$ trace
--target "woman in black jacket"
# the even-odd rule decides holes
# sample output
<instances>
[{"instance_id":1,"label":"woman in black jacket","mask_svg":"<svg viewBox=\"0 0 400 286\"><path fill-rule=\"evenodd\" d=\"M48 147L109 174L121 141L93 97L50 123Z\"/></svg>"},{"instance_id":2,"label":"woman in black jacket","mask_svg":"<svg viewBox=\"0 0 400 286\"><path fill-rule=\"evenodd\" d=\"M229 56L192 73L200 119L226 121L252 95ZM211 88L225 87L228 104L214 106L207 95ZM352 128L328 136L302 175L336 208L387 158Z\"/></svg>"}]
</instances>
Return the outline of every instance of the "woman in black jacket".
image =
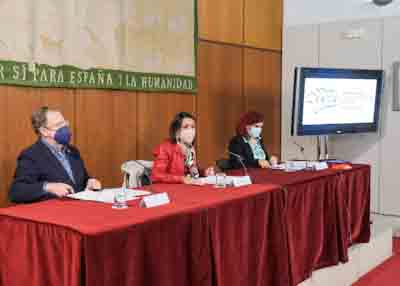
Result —
<instances>
[{"instance_id":1,"label":"woman in black jacket","mask_svg":"<svg viewBox=\"0 0 400 286\"><path fill-rule=\"evenodd\" d=\"M274 155L270 157L263 143L261 135L264 122L264 116L260 113L251 111L242 115L237 125L236 131L237 135L232 138L229 145L230 160L230 166L233 168L241 168L242 166L240 159L247 167L256 168L268 168L277 163L277 159Z\"/></svg>"}]
</instances>

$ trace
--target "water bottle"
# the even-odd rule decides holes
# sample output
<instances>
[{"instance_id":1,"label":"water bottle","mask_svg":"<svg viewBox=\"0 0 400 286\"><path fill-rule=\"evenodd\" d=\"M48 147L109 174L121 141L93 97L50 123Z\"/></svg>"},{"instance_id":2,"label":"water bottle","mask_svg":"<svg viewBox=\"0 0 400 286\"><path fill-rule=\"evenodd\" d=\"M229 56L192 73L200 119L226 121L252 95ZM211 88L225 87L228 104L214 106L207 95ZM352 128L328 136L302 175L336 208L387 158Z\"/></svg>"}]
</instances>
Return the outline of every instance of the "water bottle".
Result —
<instances>
[{"instance_id":1,"label":"water bottle","mask_svg":"<svg viewBox=\"0 0 400 286\"><path fill-rule=\"evenodd\" d=\"M124 209L128 208L127 201L126 192L126 188L127 187L123 186L122 187L115 190L114 195L113 205L112 208L117 209Z\"/></svg>"}]
</instances>

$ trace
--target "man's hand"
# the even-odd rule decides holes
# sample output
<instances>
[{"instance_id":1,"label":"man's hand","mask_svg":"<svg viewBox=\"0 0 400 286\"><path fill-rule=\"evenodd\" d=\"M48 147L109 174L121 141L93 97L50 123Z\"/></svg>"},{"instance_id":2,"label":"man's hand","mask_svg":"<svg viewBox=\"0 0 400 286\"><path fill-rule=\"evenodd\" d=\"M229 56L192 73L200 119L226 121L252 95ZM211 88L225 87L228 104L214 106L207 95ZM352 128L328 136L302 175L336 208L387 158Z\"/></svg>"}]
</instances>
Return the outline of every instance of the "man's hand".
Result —
<instances>
[{"instance_id":1,"label":"man's hand","mask_svg":"<svg viewBox=\"0 0 400 286\"><path fill-rule=\"evenodd\" d=\"M98 179L92 178L88 180L87 184L86 189L93 190L100 190L102 187L100 181L96 180Z\"/></svg>"},{"instance_id":2,"label":"man's hand","mask_svg":"<svg viewBox=\"0 0 400 286\"><path fill-rule=\"evenodd\" d=\"M67 184L61 183L47 183L45 187L45 189L47 192L55 194L58 197L64 197L69 194L72 193L74 193L73 187Z\"/></svg>"}]
</instances>

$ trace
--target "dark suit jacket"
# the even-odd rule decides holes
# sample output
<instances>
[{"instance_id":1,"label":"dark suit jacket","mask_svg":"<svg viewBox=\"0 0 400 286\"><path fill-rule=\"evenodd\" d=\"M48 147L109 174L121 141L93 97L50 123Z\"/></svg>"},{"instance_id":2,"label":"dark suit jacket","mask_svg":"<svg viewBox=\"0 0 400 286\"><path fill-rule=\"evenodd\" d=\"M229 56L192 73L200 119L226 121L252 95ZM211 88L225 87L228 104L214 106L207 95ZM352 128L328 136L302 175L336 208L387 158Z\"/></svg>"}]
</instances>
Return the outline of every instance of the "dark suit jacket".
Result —
<instances>
[{"instance_id":1,"label":"dark suit jacket","mask_svg":"<svg viewBox=\"0 0 400 286\"><path fill-rule=\"evenodd\" d=\"M253 153L251 148L249 144L245 142L242 136L236 135L238 136L233 137L230 142L229 145L229 151L239 155L243 157L243 163L248 167L258 168L259 167L258 160L254 159ZM229 160L231 168L242 168L242 166L239 161L237 157L231 154L230 153L230 158ZM260 143L266 155L266 160L269 160L269 156L267 151L263 143L262 138L260 142Z\"/></svg>"},{"instance_id":2,"label":"dark suit jacket","mask_svg":"<svg viewBox=\"0 0 400 286\"><path fill-rule=\"evenodd\" d=\"M66 154L71 166L75 181L75 184L69 177L63 166L44 143L39 140L37 142L22 152L18 157L17 166L13 181L9 193L10 200L17 203L24 203L44 200L57 197L55 195L44 191L43 186L44 182L53 183L64 183L73 186L75 193L85 189L89 177L79 152L74 146L68 146Z\"/></svg>"}]
</instances>

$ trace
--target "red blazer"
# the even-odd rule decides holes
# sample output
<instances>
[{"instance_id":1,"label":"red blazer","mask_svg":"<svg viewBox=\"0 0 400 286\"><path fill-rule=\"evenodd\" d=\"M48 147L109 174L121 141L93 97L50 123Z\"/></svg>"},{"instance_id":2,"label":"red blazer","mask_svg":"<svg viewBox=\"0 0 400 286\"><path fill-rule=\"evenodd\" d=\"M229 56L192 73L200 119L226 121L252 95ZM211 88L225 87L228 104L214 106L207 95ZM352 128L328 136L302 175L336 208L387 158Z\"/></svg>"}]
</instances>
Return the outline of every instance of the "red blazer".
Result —
<instances>
[{"instance_id":1,"label":"red blazer","mask_svg":"<svg viewBox=\"0 0 400 286\"><path fill-rule=\"evenodd\" d=\"M183 178L188 172L184 165L185 157L179 145L170 141L171 140L166 140L154 149L153 154L155 158L153 166L151 175L151 179L153 183L183 183Z\"/></svg>"}]
</instances>

